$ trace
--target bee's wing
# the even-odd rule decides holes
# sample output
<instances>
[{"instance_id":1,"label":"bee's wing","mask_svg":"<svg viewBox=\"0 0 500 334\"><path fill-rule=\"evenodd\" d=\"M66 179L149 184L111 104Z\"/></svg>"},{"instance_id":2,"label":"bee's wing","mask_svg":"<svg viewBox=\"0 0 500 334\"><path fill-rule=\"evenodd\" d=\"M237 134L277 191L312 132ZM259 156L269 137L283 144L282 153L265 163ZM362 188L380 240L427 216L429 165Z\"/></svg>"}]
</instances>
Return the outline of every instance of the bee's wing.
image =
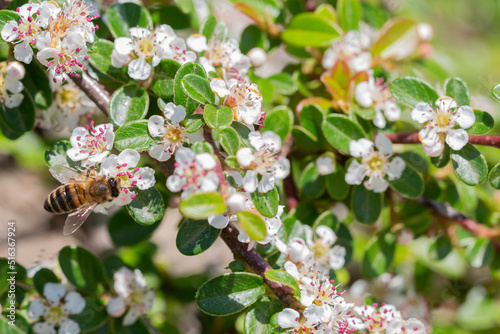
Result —
<instances>
[{"instance_id":1,"label":"bee's wing","mask_svg":"<svg viewBox=\"0 0 500 334\"><path fill-rule=\"evenodd\" d=\"M77 179L81 179L82 177L83 176L76 171L72 169L62 165L56 165L54 166L49 167L49 170L53 177L61 183L64 184L68 183Z\"/></svg>"},{"instance_id":2,"label":"bee's wing","mask_svg":"<svg viewBox=\"0 0 500 334\"><path fill-rule=\"evenodd\" d=\"M99 203L92 203L87 205L68 215L63 230L63 234L66 236L73 234L84 222L90 214Z\"/></svg>"}]
</instances>

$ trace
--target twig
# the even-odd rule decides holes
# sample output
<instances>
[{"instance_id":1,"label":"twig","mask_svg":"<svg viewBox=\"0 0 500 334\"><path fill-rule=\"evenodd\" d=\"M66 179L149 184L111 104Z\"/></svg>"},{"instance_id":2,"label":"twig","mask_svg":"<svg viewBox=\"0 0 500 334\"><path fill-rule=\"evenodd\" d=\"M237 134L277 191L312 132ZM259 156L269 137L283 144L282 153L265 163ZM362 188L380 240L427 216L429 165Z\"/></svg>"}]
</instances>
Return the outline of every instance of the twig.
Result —
<instances>
[{"instance_id":1,"label":"twig","mask_svg":"<svg viewBox=\"0 0 500 334\"><path fill-rule=\"evenodd\" d=\"M486 135L469 135L469 139L468 142L472 144L490 146L500 148L500 136ZM385 134L393 143L408 144L419 144L420 142L418 135L418 133L399 133Z\"/></svg>"},{"instance_id":2,"label":"twig","mask_svg":"<svg viewBox=\"0 0 500 334\"><path fill-rule=\"evenodd\" d=\"M84 72L79 78L74 75L70 77L80 89L85 92L88 97L95 103L104 114L109 115L109 111L110 95L108 91L99 83L91 78Z\"/></svg>"}]
</instances>

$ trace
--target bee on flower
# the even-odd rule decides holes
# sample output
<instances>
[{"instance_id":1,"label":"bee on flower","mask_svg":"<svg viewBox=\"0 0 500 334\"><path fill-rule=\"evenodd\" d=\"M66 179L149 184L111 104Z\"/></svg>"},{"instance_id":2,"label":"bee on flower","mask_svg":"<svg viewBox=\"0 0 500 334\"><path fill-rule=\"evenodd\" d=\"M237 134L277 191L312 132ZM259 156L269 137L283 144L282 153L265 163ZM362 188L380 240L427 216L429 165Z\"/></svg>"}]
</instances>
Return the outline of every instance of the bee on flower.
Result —
<instances>
[{"instance_id":1,"label":"bee on flower","mask_svg":"<svg viewBox=\"0 0 500 334\"><path fill-rule=\"evenodd\" d=\"M239 149L236 155L238 161L241 166L247 169L246 173L243 179L243 187L246 191L251 193L257 190L262 193L268 192L274 188L275 183L275 179L284 179L288 174L290 170L290 162L285 157L278 155L281 148L281 138L275 133L271 131L266 131L262 133L254 131L250 133L248 137L250 144L254 149L247 147ZM259 174L262 176L261 180L257 179Z\"/></svg>"},{"instance_id":2,"label":"bee on flower","mask_svg":"<svg viewBox=\"0 0 500 334\"><path fill-rule=\"evenodd\" d=\"M20 80L24 78L25 72L25 68L18 62L14 61L9 63L3 62L0 63L0 104L7 108L14 108L19 106L22 102L24 97L21 92L25 88Z\"/></svg>"},{"instance_id":3,"label":"bee on flower","mask_svg":"<svg viewBox=\"0 0 500 334\"><path fill-rule=\"evenodd\" d=\"M28 311L28 315L33 319L38 319L42 317L43 321L33 324L33 330L35 334L52 333L56 333L56 328L58 328L58 333L80 333L80 328L77 322L69 318L70 315L80 314L84 309L86 305L85 299L77 291L67 291L63 284L49 282L44 285L43 293L45 301L41 298L36 298L29 304Z\"/></svg>"},{"instance_id":4,"label":"bee on flower","mask_svg":"<svg viewBox=\"0 0 500 334\"><path fill-rule=\"evenodd\" d=\"M119 37L114 40L114 48L111 55L111 61L112 65L118 68L128 66L128 73L131 78L137 80L145 80L149 78L152 72L152 69L158 65L162 59L172 59L177 61L182 64L196 60L196 54L191 51L186 51L185 41L181 38L177 36L173 30L169 25L164 24L159 26L154 30L144 28L136 27L129 29L129 33L130 37Z\"/></svg>"},{"instance_id":5,"label":"bee on flower","mask_svg":"<svg viewBox=\"0 0 500 334\"><path fill-rule=\"evenodd\" d=\"M423 102L418 103L411 113L412 119L424 125L423 129L419 131L419 138L422 143L423 150L427 155L435 157L440 155L444 149L444 141L454 150L461 150L468 142L469 136L465 129L471 128L475 121L475 115L473 109L469 106L458 106L455 100L450 97L445 96L440 98L435 102L436 108L433 108L430 104Z\"/></svg>"},{"instance_id":6,"label":"bee on flower","mask_svg":"<svg viewBox=\"0 0 500 334\"><path fill-rule=\"evenodd\" d=\"M353 185L360 185L367 176L368 180L364 182L365 188L374 192L379 193L383 192L390 186L385 178L387 176L389 180L395 180L401 177L406 165L403 159L398 157L389 160L393 154L392 143L386 136L381 134L376 136L375 143L367 139L363 138L350 141L349 150L351 155L356 158L361 158L361 163L354 159L349 166L345 178L346 183ZM375 151L375 146L379 150Z\"/></svg>"},{"instance_id":7,"label":"bee on flower","mask_svg":"<svg viewBox=\"0 0 500 334\"><path fill-rule=\"evenodd\" d=\"M113 146L115 136L113 130L113 126L111 123L94 126L93 120L90 124L83 127L78 127L73 130L70 140L72 148L67 151L67 156L74 161L82 161L82 166L86 167L90 167L102 162L108 155Z\"/></svg>"}]
</instances>

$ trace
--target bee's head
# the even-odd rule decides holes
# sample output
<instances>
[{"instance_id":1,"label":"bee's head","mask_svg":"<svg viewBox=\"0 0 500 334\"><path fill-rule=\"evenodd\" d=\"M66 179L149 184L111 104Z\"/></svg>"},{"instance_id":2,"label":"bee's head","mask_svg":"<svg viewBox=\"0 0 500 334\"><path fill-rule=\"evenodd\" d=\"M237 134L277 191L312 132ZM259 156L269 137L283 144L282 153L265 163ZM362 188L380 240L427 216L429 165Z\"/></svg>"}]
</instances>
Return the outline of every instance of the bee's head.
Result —
<instances>
[{"instance_id":1,"label":"bee's head","mask_svg":"<svg viewBox=\"0 0 500 334\"><path fill-rule=\"evenodd\" d=\"M108 180L108 182L111 188L111 193L112 197L116 197L115 198L119 196L121 190L119 185L119 181L118 179L114 177L110 177Z\"/></svg>"}]
</instances>

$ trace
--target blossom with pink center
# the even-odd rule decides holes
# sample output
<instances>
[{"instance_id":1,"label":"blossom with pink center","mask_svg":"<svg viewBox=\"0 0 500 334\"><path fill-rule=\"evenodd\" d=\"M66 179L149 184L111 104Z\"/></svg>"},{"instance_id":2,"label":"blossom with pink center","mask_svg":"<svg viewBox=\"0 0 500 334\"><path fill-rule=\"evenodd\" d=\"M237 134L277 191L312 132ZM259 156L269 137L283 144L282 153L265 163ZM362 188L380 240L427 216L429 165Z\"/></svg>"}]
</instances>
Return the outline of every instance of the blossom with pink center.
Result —
<instances>
[{"instance_id":1,"label":"blossom with pink center","mask_svg":"<svg viewBox=\"0 0 500 334\"><path fill-rule=\"evenodd\" d=\"M111 123L105 124L101 124L95 127L92 121L90 126L78 127L73 130L70 140L72 148L67 151L67 156L74 161L82 161L82 166L86 167L90 167L102 162L108 155L110 150L113 148L114 138L113 126Z\"/></svg>"},{"instance_id":2,"label":"blossom with pink center","mask_svg":"<svg viewBox=\"0 0 500 334\"><path fill-rule=\"evenodd\" d=\"M212 192L217 190L219 183L217 175L213 170L216 166L216 162L212 154L208 153L201 153L195 154L190 148L178 148L175 153L175 157L176 161L174 165L175 167L174 173L168 177L166 184L168 189L173 192L177 192L182 191L181 198L184 198L195 192Z\"/></svg>"},{"instance_id":3,"label":"blossom with pink center","mask_svg":"<svg viewBox=\"0 0 500 334\"><path fill-rule=\"evenodd\" d=\"M109 177L116 177L119 181L119 185L121 189L120 195L111 201L100 205L104 209L113 205L117 205L122 206L130 203L136 196L134 189L135 188L142 190L148 189L154 186L155 182L154 171L151 167L137 167L140 159L140 155L137 151L130 149L125 149L117 156L113 154L106 158L101 165L100 174Z\"/></svg>"},{"instance_id":4,"label":"blossom with pink center","mask_svg":"<svg viewBox=\"0 0 500 334\"><path fill-rule=\"evenodd\" d=\"M262 109L262 96L259 91L258 86L245 79L241 78L238 80L233 80L229 86L223 79L213 79L210 84L211 88L219 97L224 99L221 105L231 108L233 111L235 121L242 122L248 126L252 126L255 124L263 126L263 121L265 117L265 113Z\"/></svg>"},{"instance_id":5,"label":"blossom with pink center","mask_svg":"<svg viewBox=\"0 0 500 334\"><path fill-rule=\"evenodd\" d=\"M390 181L400 178L406 166L404 161L401 157L396 157L390 161L389 159L393 154L392 143L385 135L381 134L376 136L375 144L371 141L364 138L357 140L351 140L349 147L349 151L353 157L362 159L360 164L357 160L353 160L349 166L344 180L349 184L354 185L360 185L367 176L368 180L363 183L366 189L379 193L384 192L388 187L388 183L385 178L386 175ZM378 151L373 150L376 147Z\"/></svg>"},{"instance_id":6,"label":"blossom with pink center","mask_svg":"<svg viewBox=\"0 0 500 334\"><path fill-rule=\"evenodd\" d=\"M284 329L286 333L314 333L314 324L309 321L304 317L299 314L296 310L290 308L286 308L277 315L276 320L279 326Z\"/></svg>"},{"instance_id":7,"label":"blossom with pink center","mask_svg":"<svg viewBox=\"0 0 500 334\"><path fill-rule=\"evenodd\" d=\"M398 120L401 116L401 110L393 99L390 91L388 85L384 85L383 79L379 79L375 80L373 76L373 71L372 70L368 81L363 81L356 85L355 92L355 99L359 105L365 108L373 108L376 113L373 123L379 128L384 128L386 125L386 119L393 122Z\"/></svg>"},{"instance_id":8,"label":"blossom with pink center","mask_svg":"<svg viewBox=\"0 0 500 334\"><path fill-rule=\"evenodd\" d=\"M255 150L255 151L248 147L239 149L236 155L238 161L241 166L247 169L246 173L243 179L243 187L246 191L251 193L257 190L262 193L268 192L274 188L275 179L284 179L288 174L290 170L290 162L285 157L278 155L281 148L281 138L275 133L271 131L266 131L262 133L254 131L250 133L248 137L250 144ZM259 182L258 178L259 173L262 177Z\"/></svg>"},{"instance_id":9,"label":"blossom with pink center","mask_svg":"<svg viewBox=\"0 0 500 334\"><path fill-rule=\"evenodd\" d=\"M397 318L392 320L387 329L385 333L388 334L426 334L427 332L425 326L422 322L417 319L413 318L406 320Z\"/></svg>"},{"instance_id":10,"label":"blossom with pink center","mask_svg":"<svg viewBox=\"0 0 500 334\"><path fill-rule=\"evenodd\" d=\"M369 305L361 306L355 306L354 310L361 318L364 324L364 328L371 334L385 334L389 324L395 319L401 319L401 315L394 305L387 304L383 303L379 308L376 302L373 306Z\"/></svg>"},{"instance_id":11,"label":"blossom with pink center","mask_svg":"<svg viewBox=\"0 0 500 334\"><path fill-rule=\"evenodd\" d=\"M469 136L465 129L471 128L475 121L475 115L473 109L468 106L462 106L458 107L456 101L450 97L445 96L439 98L436 102L436 109L424 102L419 102L411 113L412 119L420 123L425 123L423 129L419 131L419 138L422 143L423 149L426 154L430 156L438 156L443 152L445 142L454 150L461 150L468 142Z\"/></svg>"},{"instance_id":12,"label":"blossom with pink center","mask_svg":"<svg viewBox=\"0 0 500 334\"><path fill-rule=\"evenodd\" d=\"M346 62L353 72L358 72L368 70L371 64L371 54L367 51L370 45L370 38L364 33L357 31L349 31L340 39L336 41L328 48L323 57L322 64L325 69L329 69L334 66L338 60L342 60Z\"/></svg>"},{"instance_id":13,"label":"blossom with pink center","mask_svg":"<svg viewBox=\"0 0 500 334\"><path fill-rule=\"evenodd\" d=\"M25 73L25 69L19 62L14 61L9 63L4 62L0 63L0 104L8 108L14 108L19 106L22 102L24 97L21 92L25 88L20 80L24 77Z\"/></svg>"},{"instance_id":14,"label":"blossom with pink center","mask_svg":"<svg viewBox=\"0 0 500 334\"><path fill-rule=\"evenodd\" d=\"M17 8L16 10L20 17L18 21L12 20L7 22L4 26L1 32L1 36L3 40L13 44L15 44L14 51L14 57L18 60L28 64L32 61L33 53L32 46L36 45L36 39L44 29L48 26L50 18L61 9L48 1L41 4L25 4Z\"/></svg>"}]
</instances>

